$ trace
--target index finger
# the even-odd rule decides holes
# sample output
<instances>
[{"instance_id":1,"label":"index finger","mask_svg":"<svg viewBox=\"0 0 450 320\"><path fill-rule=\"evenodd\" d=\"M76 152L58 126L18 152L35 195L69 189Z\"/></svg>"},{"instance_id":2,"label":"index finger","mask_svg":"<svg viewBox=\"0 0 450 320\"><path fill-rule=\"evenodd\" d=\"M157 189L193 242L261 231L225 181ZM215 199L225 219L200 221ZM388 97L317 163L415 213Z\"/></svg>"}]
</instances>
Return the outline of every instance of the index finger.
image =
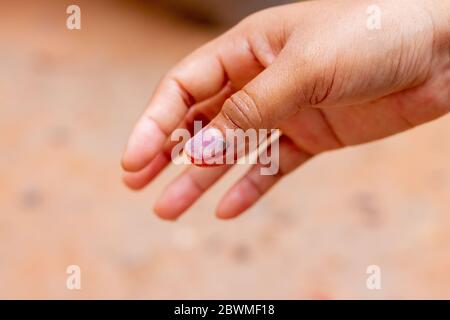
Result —
<instances>
[{"instance_id":1,"label":"index finger","mask_svg":"<svg viewBox=\"0 0 450 320\"><path fill-rule=\"evenodd\" d=\"M191 106L218 93L228 80L219 54L214 45L210 43L191 54L171 70L161 81L151 99L148 107L134 128L122 159L122 165L125 170L133 172L141 170L161 151L166 140L181 121Z\"/></svg>"}]
</instances>

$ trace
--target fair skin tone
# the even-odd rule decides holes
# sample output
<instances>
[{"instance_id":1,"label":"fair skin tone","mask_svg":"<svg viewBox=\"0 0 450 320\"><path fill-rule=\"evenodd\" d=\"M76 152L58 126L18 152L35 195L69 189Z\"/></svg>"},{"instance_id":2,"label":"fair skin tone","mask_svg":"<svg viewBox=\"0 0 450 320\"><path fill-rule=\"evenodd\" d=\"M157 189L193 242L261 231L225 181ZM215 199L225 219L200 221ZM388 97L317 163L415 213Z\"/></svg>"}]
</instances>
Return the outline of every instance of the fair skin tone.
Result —
<instances>
[{"instance_id":1,"label":"fair skin tone","mask_svg":"<svg viewBox=\"0 0 450 320\"><path fill-rule=\"evenodd\" d=\"M384 138L438 118L450 111L450 5L448 1L434 0L362 0L325 0L299 3L272 8L252 15L218 38L198 49L169 71L158 86L147 109L133 130L122 160L125 182L131 189L141 189L151 182L171 161L170 152L174 143L170 141L170 133L177 128L191 128L194 119L207 120L209 128L220 129L279 128L282 133L280 140L280 170L277 175L262 176L257 163L222 198L216 211L217 216L224 219L236 217L250 207L283 177L320 153ZM173 182L169 185L155 205L157 215L165 219L176 219L186 210L229 169L230 165L207 168L191 165ZM367 7L374 4L381 9L381 29L367 28Z\"/></svg>"}]
</instances>

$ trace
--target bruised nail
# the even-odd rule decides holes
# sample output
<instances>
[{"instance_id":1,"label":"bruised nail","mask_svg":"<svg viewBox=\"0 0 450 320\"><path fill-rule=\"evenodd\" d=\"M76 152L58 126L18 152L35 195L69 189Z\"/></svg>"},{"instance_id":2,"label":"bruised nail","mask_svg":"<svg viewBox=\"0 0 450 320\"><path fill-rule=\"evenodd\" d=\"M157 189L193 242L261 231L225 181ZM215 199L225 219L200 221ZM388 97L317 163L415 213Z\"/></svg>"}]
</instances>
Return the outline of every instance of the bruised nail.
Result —
<instances>
[{"instance_id":1,"label":"bruised nail","mask_svg":"<svg viewBox=\"0 0 450 320\"><path fill-rule=\"evenodd\" d=\"M209 160L213 159L217 157L222 157L225 152L227 144L220 130L213 128L205 128L199 132L186 143L184 149L186 153L194 164L209 164Z\"/></svg>"}]
</instances>

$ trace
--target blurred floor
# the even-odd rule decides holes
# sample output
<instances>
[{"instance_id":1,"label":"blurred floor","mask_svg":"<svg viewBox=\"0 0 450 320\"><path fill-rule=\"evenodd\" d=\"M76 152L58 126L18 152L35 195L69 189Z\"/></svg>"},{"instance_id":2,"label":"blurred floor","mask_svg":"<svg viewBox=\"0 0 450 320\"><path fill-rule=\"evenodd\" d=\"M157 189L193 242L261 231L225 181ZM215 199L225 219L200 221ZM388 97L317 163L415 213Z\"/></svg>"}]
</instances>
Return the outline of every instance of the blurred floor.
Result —
<instances>
[{"instance_id":1,"label":"blurred floor","mask_svg":"<svg viewBox=\"0 0 450 320\"><path fill-rule=\"evenodd\" d=\"M142 193L132 193L121 184L119 159L131 127L142 111L157 81L170 66L193 49L216 35L217 31L176 20L153 6L131 1L76 1L82 8L82 31L70 31L65 28L66 8L72 1L0 1L0 134L0 298L236 298L323 298L450 298L450 141L450 117L373 144L322 155L287 178L253 209L237 220L225 222L214 219L214 208L221 195L238 176L238 172L231 173L175 223L161 221L152 214L151 206L168 181L184 168L172 168ZM71 291L66 288L66 267L73 264L81 266L83 290ZM366 267L379 264L382 272L382 290L371 291L366 288Z\"/></svg>"}]
</instances>

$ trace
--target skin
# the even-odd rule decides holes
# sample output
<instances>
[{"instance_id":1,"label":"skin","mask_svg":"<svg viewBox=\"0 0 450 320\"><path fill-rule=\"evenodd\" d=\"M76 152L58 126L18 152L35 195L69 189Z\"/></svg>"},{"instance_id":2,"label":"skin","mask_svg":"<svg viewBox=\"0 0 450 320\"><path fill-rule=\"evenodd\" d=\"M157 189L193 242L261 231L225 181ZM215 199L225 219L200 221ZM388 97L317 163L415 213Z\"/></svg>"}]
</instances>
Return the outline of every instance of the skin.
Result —
<instances>
[{"instance_id":1,"label":"skin","mask_svg":"<svg viewBox=\"0 0 450 320\"><path fill-rule=\"evenodd\" d=\"M158 86L152 97L148 108L135 127L123 156L124 182L132 189L142 189L170 163L170 151L174 144L167 139L173 130L180 127L191 128L194 119L207 120L209 126L223 131L227 128L279 128L283 133L280 139L280 170L277 175L267 176L260 175L259 164L254 165L224 196L218 206L216 213L219 218L234 218L252 205L283 177L320 153L387 137L440 117L450 111L450 2L439 0L404 0L390 1L327 0L299 3L268 9L251 15L226 33L195 51L167 73ZM155 205L157 215L165 219L176 219L229 169L230 165L209 168L192 166L169 185ZM375 3L381 10L381 29L370 29L365 25L368 18L367 8Z\"/></svg>"}]
</instances>

